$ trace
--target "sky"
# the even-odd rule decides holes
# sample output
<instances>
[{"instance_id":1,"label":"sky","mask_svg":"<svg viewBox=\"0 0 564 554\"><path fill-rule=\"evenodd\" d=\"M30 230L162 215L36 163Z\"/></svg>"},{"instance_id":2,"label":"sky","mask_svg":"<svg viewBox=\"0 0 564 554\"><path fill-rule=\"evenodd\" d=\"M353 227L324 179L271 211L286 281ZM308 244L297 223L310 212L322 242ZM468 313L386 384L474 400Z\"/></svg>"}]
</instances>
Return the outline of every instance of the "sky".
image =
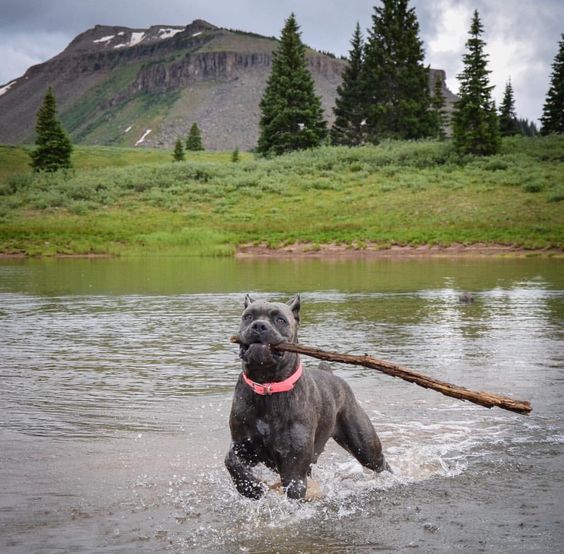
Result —
<instances>
[{"instance_id":1,"label":"sky","mask_svg":"<svg viewBox=\"0 0 564 554\"><path fill-rule=\"evenodd\" d=\"M286 18L293 11L301 27L303 41L311 47L341 55L347 55L352 34L357 21L366 36L377 0L278 0L272 3L265 0L0 0L0 86L22 75L30 66L47 60L62 50L76 35L97 24L145 28L151 25L186 25L195 19L203 19L218 26L250 31L269 36L278 36ZM538 121L550 81L551 68L564 27L564 0L411 0L410 5L415 7L426 54L426 62L433 68L446 70L447 84L455 94L459 88L456 75L462 71L462 58L474 9L478 10L485 29L483 37L487 44L491 84L495 85L494 95L499 105L507 80L511 79L515 95L517 116Z\"/></svg>"}]
</instances>

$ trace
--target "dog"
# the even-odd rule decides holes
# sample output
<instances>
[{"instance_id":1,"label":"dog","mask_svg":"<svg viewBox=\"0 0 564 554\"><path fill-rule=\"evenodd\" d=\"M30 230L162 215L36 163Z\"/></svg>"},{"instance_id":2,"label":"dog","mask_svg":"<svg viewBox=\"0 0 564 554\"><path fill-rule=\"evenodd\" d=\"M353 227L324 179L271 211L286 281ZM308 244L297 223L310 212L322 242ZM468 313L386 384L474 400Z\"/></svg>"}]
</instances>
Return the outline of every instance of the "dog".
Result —
<instances>
[{"instance_id":1,"label":"dog","mask_svg":"<svg viewBox=\"0 0 564 554\"><path fill-rule=\"evenodd\" d=\"M282 488L289 499L304 500L312 465L316 463L328 440L332 438L359 461L365 467L377 472L390 469L385 460L380 441L368 417L356 400L350 387L346 382L332 373L328 364L322 362L318 368L304 370L297 354L273 350L270 346L285 342L298 342L298 331L300 320L300 296L296 295L287 303L274 303L254 299L246 294L238 337L243 370L236 385L229 421L232 442L224 462L240 495L257 500L268 490L265 484L253 475L252 468L261 462L280 475Z\"/></svg>"}]
</instances>

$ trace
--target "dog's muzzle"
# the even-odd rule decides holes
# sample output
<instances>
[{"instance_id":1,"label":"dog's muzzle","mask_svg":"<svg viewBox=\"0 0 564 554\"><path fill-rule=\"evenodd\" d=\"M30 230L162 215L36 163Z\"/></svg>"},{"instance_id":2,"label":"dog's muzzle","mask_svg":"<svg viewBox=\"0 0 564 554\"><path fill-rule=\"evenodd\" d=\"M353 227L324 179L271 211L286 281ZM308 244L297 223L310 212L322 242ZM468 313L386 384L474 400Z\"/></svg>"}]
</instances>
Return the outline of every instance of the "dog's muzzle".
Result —
<instances>
[{"instance_id":1,"label":"dog's muzzle","mask_svg":"<svg viewBox=\"0 0 564 554\"><path fill-rule=\"evenodd\" d=\"M249 344L241 344L239 356L247 364L263 366L276 365L283 357L284 353L276 350L272 349L270 344L258 342L256 342Z\"/></svg>"}]
</instances>

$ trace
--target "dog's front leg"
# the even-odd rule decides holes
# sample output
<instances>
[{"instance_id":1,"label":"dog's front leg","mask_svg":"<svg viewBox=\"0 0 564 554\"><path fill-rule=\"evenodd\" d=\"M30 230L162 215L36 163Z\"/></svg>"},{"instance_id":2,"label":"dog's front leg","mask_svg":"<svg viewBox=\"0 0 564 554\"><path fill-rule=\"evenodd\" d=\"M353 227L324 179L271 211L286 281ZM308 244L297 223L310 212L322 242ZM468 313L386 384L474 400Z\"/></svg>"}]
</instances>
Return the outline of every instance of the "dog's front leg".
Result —
<instances>
[{"instance_id":1,"label":"dog's front leg","mask_svg":"<svg viewBox=\"0 0 564 554\"><path fill-rule=\"evenodd\" d=\"M284 488L286 495L290 498L296 500L304 500L307 488L307 477L304 475L287 475L282 478L282 484Z\"/></svg>"},{"instance_id":2,"label":"dog's front leg","mask_svg":"<svg viewBox=\"0 0 564 554\"><path fill-rule=\"evenodd\" d=\"M303 500L305 496L307 488L307 476L310 466L309 460L302 460L297 456L290 456L281 464L280 471L281 482L288 498L299 500Z\"/></svg>"},{"instance_id":3,"label":"dog's front leg","mask_svg":"<svg viewBox=\"0 0 564 554\"><path fill-rule=\"evenodd\" d=\"M262 482L252 474L251 467L255 466L258 462L256 455L247 445L233 442L225 460L225 464L239 493L242 495L252 499L259 499L264 493L266 489Z\"/></svg>"}]
</instances>

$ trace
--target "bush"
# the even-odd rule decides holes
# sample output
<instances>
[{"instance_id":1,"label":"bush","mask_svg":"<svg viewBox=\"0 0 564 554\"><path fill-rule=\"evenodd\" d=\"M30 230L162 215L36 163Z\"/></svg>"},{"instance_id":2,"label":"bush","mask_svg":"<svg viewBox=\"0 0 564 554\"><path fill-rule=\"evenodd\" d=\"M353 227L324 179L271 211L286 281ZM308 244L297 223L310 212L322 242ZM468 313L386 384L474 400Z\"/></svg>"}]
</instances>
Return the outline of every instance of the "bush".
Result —
<instances>
[{"instance_id":1,"label":"bush","mask_svg":"<svg viewBox=\"0 0 564 554\"><path fill-rule=\"evenodd\" d=\"M522 185L524 191L526 192L533 193L537 193L542 191L544 187L543 183L538 180L532 180L527 182Z\"/></svg>"},{"instance_id":2,"label":"bush","mask_svg":"<svg viewBox=\"0 0 564 554\"><path fill-rule=\"evenodd\" d=\"M32 185L33 181L33 175L13 175L7 179L6 184L0 186L0 195L6 196L11 195L28 188Z\"/></svg>"},{"instance_id":3,"label":"bush","mask_svg":"<svg viewBox=\"0 0 564 554\"><path fill-rule=\"evenodd\" d=\"M564 186L561 186L550 192L550 193L547 200L549 202L559 202L564 200Z\"/></svg>"}]
</instances>

